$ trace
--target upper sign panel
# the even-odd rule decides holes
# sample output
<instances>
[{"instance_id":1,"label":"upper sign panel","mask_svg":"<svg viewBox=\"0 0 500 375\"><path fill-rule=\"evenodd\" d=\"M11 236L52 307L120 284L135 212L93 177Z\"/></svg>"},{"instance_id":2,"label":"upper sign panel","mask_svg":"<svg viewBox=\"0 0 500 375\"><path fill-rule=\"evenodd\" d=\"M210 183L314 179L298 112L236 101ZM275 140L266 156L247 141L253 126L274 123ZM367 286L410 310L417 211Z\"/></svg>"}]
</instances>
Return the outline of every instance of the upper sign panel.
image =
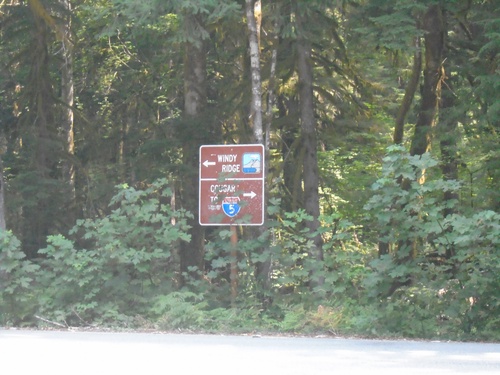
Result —
<instances>
[{"instance_id":1,"label":"upper sign panel","mask_svg":"<svg viewBox=\"0 0 500 375\"><path fill-rule=\"evenodd\" d=\"M200 179L222 179L233 178L237 179L254 178L263 178L264 170L263 160L264 150L263 145L255 144L250 145L206 145L200 147Z\"/></svg>"}]
</instances>

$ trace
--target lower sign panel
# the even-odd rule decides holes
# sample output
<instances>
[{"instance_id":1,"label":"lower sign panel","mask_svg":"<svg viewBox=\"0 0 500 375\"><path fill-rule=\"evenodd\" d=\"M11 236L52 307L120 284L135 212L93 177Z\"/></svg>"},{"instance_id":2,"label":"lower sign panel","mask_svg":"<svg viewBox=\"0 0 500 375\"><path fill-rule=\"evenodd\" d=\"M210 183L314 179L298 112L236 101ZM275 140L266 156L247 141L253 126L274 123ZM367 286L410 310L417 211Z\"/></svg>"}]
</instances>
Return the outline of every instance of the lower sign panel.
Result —
<instances>
[{"instance_id":1,"label":"lower sign panel","mask_svg":"<svg viewBox=\"0 0 500 375\"><path fill-rule=\"evenodd\" d=\"M223 183L216 180L204 180L200 181L200 194L199 221L200 225L262 225L264 222L263 202L264 190L263 182L260 178L253 180L225 180Z\"/></svg>"}]
</instances>

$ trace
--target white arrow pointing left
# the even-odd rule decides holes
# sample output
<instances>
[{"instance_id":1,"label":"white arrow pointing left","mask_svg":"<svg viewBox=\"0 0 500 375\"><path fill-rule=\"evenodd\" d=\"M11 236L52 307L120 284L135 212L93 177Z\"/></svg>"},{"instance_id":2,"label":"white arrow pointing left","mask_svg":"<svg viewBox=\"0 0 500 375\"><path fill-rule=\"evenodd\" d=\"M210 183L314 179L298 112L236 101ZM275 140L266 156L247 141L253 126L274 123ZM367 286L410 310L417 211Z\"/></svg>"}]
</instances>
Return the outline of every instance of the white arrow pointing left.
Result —
<instances>
[{"instance_id":1,"label":"white arrow pointing left","mask_svg":"<svg viewBox=\"0 0 500 375\"><path fill-rule=\"evenodd\" d=\"M253 192L248 193L244 193L243 196L246 197L250 197L252 200L257 194L252 191Z\"/></svg>"},{"instance_id":2,"label":"white arrow pointing left","mask_svg":"<svg viewBox=\"0 0 500 375\"><path fill-rule=\"evenodd\" d=\"M217 162L209 162L207 159L204 163L203 161L203 165L206 167L212 166L217 164L215 163Z\"/></svg>"}]
</instances>

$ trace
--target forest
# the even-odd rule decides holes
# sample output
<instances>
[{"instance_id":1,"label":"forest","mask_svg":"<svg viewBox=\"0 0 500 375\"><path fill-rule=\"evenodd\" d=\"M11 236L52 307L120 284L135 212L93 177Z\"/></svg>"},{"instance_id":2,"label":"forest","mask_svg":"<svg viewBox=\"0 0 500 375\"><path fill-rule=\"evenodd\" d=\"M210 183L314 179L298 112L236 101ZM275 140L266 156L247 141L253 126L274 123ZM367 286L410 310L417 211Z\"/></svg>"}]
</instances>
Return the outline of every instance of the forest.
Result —
<instances>
[{"instance_id":1,"label":"forest","mask_svg":"<svg viewBox=\"0 0 500 375\"><path fill-rule=\"evenodd\" d=\"M219 332L242 332L496 341L500 338L500 2L491 0L0 0L0 326ZM199 150L202 145L264 145L264 225L202 226L199 222Z\"/></svg>"}]
</instances>

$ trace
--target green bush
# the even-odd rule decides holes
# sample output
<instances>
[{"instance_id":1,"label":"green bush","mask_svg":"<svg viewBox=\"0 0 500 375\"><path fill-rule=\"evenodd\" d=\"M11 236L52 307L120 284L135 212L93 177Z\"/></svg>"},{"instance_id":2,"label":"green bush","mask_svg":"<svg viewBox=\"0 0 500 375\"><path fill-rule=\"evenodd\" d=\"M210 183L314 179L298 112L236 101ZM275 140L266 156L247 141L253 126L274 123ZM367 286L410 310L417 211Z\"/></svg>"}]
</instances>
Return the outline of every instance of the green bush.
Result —
<instances>
[{"instance_id":1,"label":"green bush","mask_svg":"<svg viewBox=\"0 0 500 375\"><path fill-rule=\"evenodd\" d=\"M35 300L36 294L32 287L33 281L39 269L37 265L25 259L25 255L21 250L21 242L9 231L4 231L0 230L0 324L9 325L19 325L33 318L34 313L36 306Z\"/></svg>"},{"instance_id":2,"label":"green bush","mask_svg":"<svg viewBox=\"0 0 500 375\"><path fill-rule=\"evenodd\" d=\"M174 211L169 204L170 191L166 180L160 180L143 190L139 190L126 186L121 186L111 202L112 212L102 219L80 221L72 231L75 240L68 239L61 235L49 236L47 248L40 250L42 270L38 276L40 313L49 318L75 325L86 324L92 322L128 324L137 315L148 315L152 298L159 294L168 293L176 289L176 263L175 250L179 241L188 241L186 218L190 215L182 210ZM76 242L86 243L86 248L76 248Z\"/></svg>"},{"instance_id":3,"label":"green bush","mask_svg":"<svg viewBox=\"0 0 500 375\"><path fill-rule=\"evenodd\" d=\"M459 191L460 185L453 181L443 181L433 158L427 154L421 158L410 157L402 148L392 147L384 161L383 175L374 185L374 196L366 206L384 241L393 245L388 254L377 257L374 244L361 242L356 233L364 229L334 214L321 217L324 260L311 258L312 240L305 223L312 218L303 211L282 213L276 201L268 208L276 220L270 220L266 231L240 230L236 249L230 242L231 231L226 228L211 230L206 248L206 274L179 289L178 243L189 240L187 220L189 213L171 208L168 181L160 180L141 190L121 185L111 202L109 214L101 218L79 221L68 235L51 235L35 261L26 260L16 237L9 232L0 232L0 323L13 325L34 324L36 317L68 326L97 325L162 329L237 332L273 331L299 333L341 333L422 338L481 339L500 340L499 296L500 284L500 215L492 211L462 212L456 201L443 201L443 191ZM238 294L234 299L231 292L231 263L236 264L238 271ZM260 279L259 266L270 263L270 285ZM412 258L397 244L412 242L417 250ZM425 170L428 177L424 186L417 182L418 174ZM325 282L319 284L311 283L311 275ZM403 189L400 183L402 176L410 182Z\"/></svg>"},{"instance_id":4,"label":"green bush","mask_svg":"<svg viewBox=\"0 0 500 375\"><path fill-rule=\"evenodd\" d=\"M455 338L498 338L500 334L499 318L500 262L498 255L500 248L500 215L492 211L468 212L471 210L461 210L457 200L446 201L442 198L446 190L459 193L460 185L455 181L446 181L440 177L437 161L429 154L410 156L401 146L392 146L384 160L383 175L373 186L375 194L366 206L378 221L382 241L392 245L392 251L372 261L371 265L373 272L364 279L364 286L370 293L373 303L378 304L381 312L376 314L379 327L393 333L414 337L434 337L444 335ZM424 174L428 177L424 184L417 181ZM412 244L411 255L409 249L400 244ZM403 178L408 184L400 184Z\"/></svg>"}]
</instances>

